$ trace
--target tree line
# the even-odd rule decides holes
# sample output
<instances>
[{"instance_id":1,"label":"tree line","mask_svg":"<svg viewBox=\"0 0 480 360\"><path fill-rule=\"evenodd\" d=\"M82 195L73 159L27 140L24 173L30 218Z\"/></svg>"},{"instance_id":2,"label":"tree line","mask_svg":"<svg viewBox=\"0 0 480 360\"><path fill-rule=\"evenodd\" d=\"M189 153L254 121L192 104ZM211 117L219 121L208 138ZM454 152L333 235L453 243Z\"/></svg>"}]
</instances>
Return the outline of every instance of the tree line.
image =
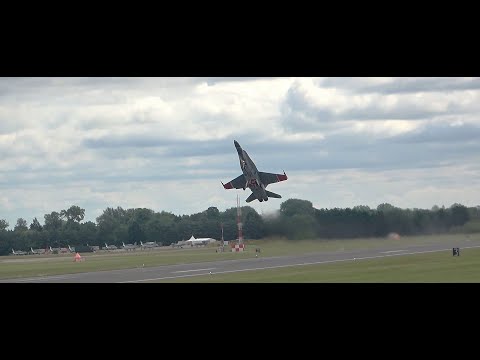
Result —
<instances>
[{"instance_id":1,"label":"tree line","mask_svg":"<svg viewBox=\"0 0 480 360\"><path fill-rule=\"evenodd\" d=\"M74 205L68 209L44 215L44 226L35 217L29 225L25 219L19 217L12 231L6 229L10 227L7 221L0 219L0 255L8 255L12 249L27 251L33 248L61 247L86 245L102 247L106 244L120 246L124 243L136 243L152 241L166 245L189 239L193 234L196 238L209 237L221 240L223 227L223 240L233 240L238 237L237 222L237 209L233 207L222 212L215 207L210 207L202 212L190 215L176 215L165 211L157 212L144 208L125 209L121 207L105 209L95 222L89 221L83 222L86 210ZM243 235L245 239L257 239L274 236L284 237L291 240L369 237L382 237L392 232L404 235L433 234L444 233L463 225L473 218L480 219L478 207L468 208L460 204L454 204L449 208L434 206L431 210L417 209L402 209L389 204L381 204L375 210L365 206L357 206L350 208L316 209L309 200L290 199L281 203L279 211L262 217L251 206L242 206Z\"/></svg>"}]
</instances>

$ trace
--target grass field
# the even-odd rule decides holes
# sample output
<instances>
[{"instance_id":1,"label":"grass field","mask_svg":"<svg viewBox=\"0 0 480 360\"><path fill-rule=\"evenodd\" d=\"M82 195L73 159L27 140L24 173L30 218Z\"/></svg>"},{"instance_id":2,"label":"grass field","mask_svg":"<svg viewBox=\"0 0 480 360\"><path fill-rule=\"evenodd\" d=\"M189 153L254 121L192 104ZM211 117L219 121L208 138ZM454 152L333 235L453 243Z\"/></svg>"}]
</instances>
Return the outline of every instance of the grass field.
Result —
<instances>
[{"instance_id":1,"label":"grass field","mask_svg":"<svg viewBox=\"0 0 480 360\"><path fill-rule=\"evenodd\" d=\"M73 273L155 266L209 261L238 259L255 257L255 247L261 248L261 256L276 256L328 251L335 251L376 248L380 246L386 248L402 245L418 245L435 242L449 244L455 240L468 239L474 245L480 244L480 233L465 235L446 235L403 237L398 240L390 239L358 239L291 241L276 239L259 240L247 242L247 251L242 253L220 252L216 254L215 247L184 249L170 249L116 253L90 253L82 254L86 261L77 263L73 263L73 254L63 255L56 255L8 256L0 257L0 279L67 274ZM216 275L214 281L224 282L237 281L260 282L291 281L295 282L312 281L357 281L358 276L366 281L420 281L411 279L401 266L401 258L410 258L410 256L373 260L364 260L366 265L371 261L378 262L378 266L366 269L364 274L360 276L355 264L331 264L317 265L312 268L285 268L281 269L255 272L232 275ZM184 279L179 281L199 282L203 280L199 276L190 280ZM461 273L458 278L465 279L473 279ZM381 276L391 276L391 280L387 277L378 279L378 272L382 272ZM389 270L382 269L389 264L393 264ZM402 274L395 278L395 273L400 270ZM462 251L462 265L466 256ZM431 281L442 281L432 277Z\"/></svg>"},{"instance_id":2,"label":"grass field","mask_svg":"<svg viewBox=\"0 0 480 360\"><path fill-rule=\"evenodd\" d=\"M464 282L480 282L480 249L463 249L460 257L453 257L450 251L388 257L341 262L326 264L310 265L261 270L226 273L164 280L154 282L207 283L301 283L307 282L314 283L353 283L357 282L366 283L404 283L420 282L424 283L447 282L459 283Z\"/></svg>"},{"instance_id":3,"label":"grass field","mask_svg":"<svg viewBox=\"0 0 480 360\"><path fill-rule=\"evenodd\" d=\"M169 250L145 251L118 253L91 253L83 254L85 261L81 262L73 262L73 254L68 255L34 256L25 256L12 258L12 256L4 257L0 261L0 279L24 277L56 275L64 274L133 268L188 263L245 258L250 257L254 257L254 253L250 252L235 254L230 252L220 253L215 253L215 248L199 248L197 249Z\"/></svg>"},{"instance_id":4,"label":"grass field","mask_svg":"<svg viewBox=\"0 0 480 360\"><path fill-rule=\"evenodd\" d=\"M370 238L348 239L324 240L291 241L287 240L259 240L252 242L252 246L257 246L261 248L263 252L267 253L271 256L287 255L321 251L336 251L347 250L372 249L380 247L393 248L399 245L417 245L437 243L441 243L448 244L455 241L466 240L480 244L480 233L474 234L454 234L442 235L420 236L402 237L398 240L386 238Z\"/></svg>"}]
</instances>

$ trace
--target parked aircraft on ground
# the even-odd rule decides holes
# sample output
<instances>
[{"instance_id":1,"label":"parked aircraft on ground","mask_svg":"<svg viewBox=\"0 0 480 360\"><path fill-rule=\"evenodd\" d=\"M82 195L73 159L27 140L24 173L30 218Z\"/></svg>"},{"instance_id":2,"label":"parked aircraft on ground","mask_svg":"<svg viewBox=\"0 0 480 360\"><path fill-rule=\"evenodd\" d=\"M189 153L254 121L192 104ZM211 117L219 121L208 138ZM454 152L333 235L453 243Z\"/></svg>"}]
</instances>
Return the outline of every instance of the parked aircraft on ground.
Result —
<instances>
[{"instance_id":1,"label":"parked aircraft on ground","mask_svg":"<svg viewBox=\"0 0 480 360\"><path fill-rule=\"evenodd\" d=\"M126 250L133 250L137 248L136 242L135 244L124 244L122 241L123 248Z\"/></svg>"},{"instance_id":2,"label":"parked aircraft on ground","mask_svg":"<svg viewBox=\"0 0 480 360\"><path fill-rule=\"evenodd\" d=\"M24 251L15 251L12 247L12 254L15 255L27 255L28 253Z\"/></svg>"},{"instance_id":3,"label":"parked aircraft on ground","mask_svg":"<svg viewBox=\"0 0 480 360\"><path fill-rule=\"evenodd\" d=\"M117 248L117 246L113 245L107 245L107 243L105 243L105 249L108 250L116 250Z\"/></svg>"},{"instance_id":4,"label":"parked aircraft on ground","mask_svg":"<svg viewBox=\"0 0 480 360\"><path fill-rule=\"evenodd\" d=\"M155 242L148 242L144 243L141 241L140 240L141 247L144 248L149 248L158 247L159 245Z\"/></svg>"}]
</instances>

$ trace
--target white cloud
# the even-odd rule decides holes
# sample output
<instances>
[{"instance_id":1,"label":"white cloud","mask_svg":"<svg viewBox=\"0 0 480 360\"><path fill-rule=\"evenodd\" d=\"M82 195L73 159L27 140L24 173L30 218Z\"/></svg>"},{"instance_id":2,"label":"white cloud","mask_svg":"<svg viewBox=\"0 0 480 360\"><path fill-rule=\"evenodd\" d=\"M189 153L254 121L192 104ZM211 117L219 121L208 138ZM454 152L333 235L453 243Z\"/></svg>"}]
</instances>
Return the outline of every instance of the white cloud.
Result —
<instances>
[{"instance_id":1,"label":"white cloud","mask_svg":"<svg viewBox=\"0 0 480 360\"><path fill-rule=\"evenodd\" d=\"M249 203L260 212L276 211L282 201L294 196L310 200L318 207L375 206L386 201L402 207L425 207L456 202L473 205L480 194L478 179L480 172L474 165L480 162L480 82L478 78L201 78L0 78L0 218L14 224L18 217L43 219L43 215L76 204L85 208L87 218L92 221L107 207L145 207L182 214L190 214L214 206L222 210L234 206L237 192L245 199L250 192L224 190L219 181L229 181L241 173L232 139L238 140L256 163L260 171L279 172L286 170L290 180L272 186L270 190L284 196L281 200L272 199L266 203Z\"/></svg>"}]
</instances>

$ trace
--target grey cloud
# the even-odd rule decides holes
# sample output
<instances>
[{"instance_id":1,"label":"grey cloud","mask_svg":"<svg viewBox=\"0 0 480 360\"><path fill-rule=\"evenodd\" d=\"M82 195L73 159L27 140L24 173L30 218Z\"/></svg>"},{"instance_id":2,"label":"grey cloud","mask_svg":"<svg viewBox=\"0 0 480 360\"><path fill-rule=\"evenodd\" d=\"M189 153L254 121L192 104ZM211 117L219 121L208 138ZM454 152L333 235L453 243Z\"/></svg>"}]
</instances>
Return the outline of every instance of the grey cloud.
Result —
<instances>
[{"instance_id":1,"label":"grey cloud","mask_svg":"<svg viewBox=\"0 0 480 360\"><path fill-rule=\"evenodd\" d=\"M55 171L52 173L41 172L36 172L34 177L23 176L19 173L14 173L8 174L4 179L0 180L0 188L8 189L13 186L32 186L36 187L47 183L51 186L53 185L92 184L107 184L112 183L119 184L127 182L139 182L176 180L186 178L186 173L180 169L176 172L157 172L151 169L149 174L141 173L131 173L118 169L112 170L105 167L105 170L97 173L93 172L86 174L79 171L74 173L68 172L61 172ZM196 178L206 178L211 176L199 174Z\"/></svg>"},{"instance_id":2,"label":"grey cloud","mask_svg":"<svg viewBox=\"0 0 480 360\"><path fill-rule=\"evenodd\" d=\"M466 79L448 78L420 78L418 79L400 79L397 81L387 84L369 86L359 90L362 92L378 92L387 94L398 93L424 92L443 91L447 91L449 92L457 90L473 90L480 89L480 78L464 80Z\"/></svg>"},{"instance_id":3,"label":"grey cloud","mask_svg":"<svg viewBox=\"0 0 480 360\"><path fill-rule=\"evenodd\" d=\"M86 147L94 149L103 148L113 148L121 151L121 148L154 148L159 147L166 152L164 156L178 157L218 155L228 150L227 140L219 140L197 141L169 139L164 137L147 135L142 136L136 135L133 136L123 135L121 136L107 136L96 139L87 139L83 142Z\"/></svg>"},{"instance_id":4,"label":"grey cloud","mask_svg":"<svg viewBox=\"0 0 480 360\"><path fill-rule=\"evenodd\" d=\"M362 78L329 78L323 79L317 83L321 87L336 87L358 93L381 93L386 94L424 92L446 91L447 92L459 90L475 90L480 89L480 78L475 78L471 79L447 77L448 78L438 78L432 77L430 78L421 77L417 78L395 78L386 83L371 85L365 84Z\"/></svg>"},{"instance_id":5,"label":"grey cloud","mask_svg":"<svg viewBox=\"0 0 480 360\"><path fill-rule=\"evenodd\" d=\"M332 121L335 117L332 111L327 108L316 108L309 104L304 95L297 86L291 86L288 91L285 98L280 105L281 118L280 120L283 126L289 130L304 131L318 129L321 125Z\"/></svg>"},{"instance_id":6,"label":"grey cloud","mask_svg":"<svg viewBox=\"0 0 480 360\"><path fill-rule=\"evenodd\" d=\"M418 131L391 137L387 139L378 139L359 134L348 133L340 134L327 134L324 140L307 140L296 142L288 142L281 138L267 139L256 133L246 133L222 139L206 141L174 140L147 135L123 136L111 136L94 139L85 139L82 145L87 150L95 152L96 163L89 165L87 160L81 163L74 163L66 170L48 164L48 169L35 170L27 166L10 173L4 173L2 186L6 187L8 183L27 184L78 181L139 181L143 179L161 181L166 179L185 178L190 170L202 169L206 166L217 171L220 180L228 181L227 174L240 173L237 156L233 143L234 139L238 141L255 162L260 171L275 172L300 170L305 171L331 170L348 168L385 169L431 167L457 163L461 160L472 161L472 157L480 152L480 142L476 142L480 134L479 127L468 125L451 127L435 124L430 124ZM134 158L149 160L148 165L140 165L127 171L104 162L109 160L130 159ZM176 164L176 159L189 157L208 157L207 162L187 167ZM38 174L33 177L21 177L25 173ZM198 178L207 178L212 176L199 174ZM433 142L435 146L425 147L424 144ZM83 171L84 167L89 167L88 175Z\"/></svg>"},{"instance_id":7,"label":"grey cloud","mask_svg":"<svg viewBox=\"0 0 480 360\"><path fill-rule=\"evenodd\" d=\"M429 129L425 128L422 133L393 136L389 138L379 139L361 134L348 133L344 134L327 134L324 140L310 140L292 144L286 143L279 139L260 144L245 145L238 139L240 143L256 163L260 171L278 171L279 169L313 171L325 169L359 168L366 169L401 169L443 166L447 164L457 164L461 162L475 162L475 158L480 152L480 141L474 142L475 138L479 138L479 129L474 127L468 127L464 129L457 129L453 128L451 133L439 126L433 126ZM435 146L425 146L424 141L428 139L437 141ZM270 170L262 170L266 168Z\"/></svg>"},{"instance_id":8,"label":"grey cloud","mask_svg":"<svg viewBox=\"0 0 480 360\"><path fill-rule=\"evenodd\" d=\"M238 140L243 149L247 151L259 170L267 172L275 172L299 170L315 171L326 169L359 168L384 168L407 167L411 166L415 167L425 165L418 156L418 164L412 163L412 158L415 159L414 150L403 151L401 146L394 147L390 146L386 149L385 143L377 142L351 134L352 135L336 135L328 136L323 140L312 140L290 143L278 139L260 143L255 141L251 138L247 141ZM237 168L236 154L232 151L232 160Z\"/></svg>"},{"instance_id":9,"label":"grey cloud","mask_svg":"<svg viewBox=\"0 0 480 360\"><path fill-rule=\"evenodd\" d=\"M472 144L464 141L465 137L457 136L461 134L465 135L468 131L457 129L456 133L446 134L443 128L432 125L424 129L421 133L397 135L389 138L379 139L356 135L338 135L327 138L324 146L333 154L339 152L338 156L343 159L350 159L352 164L358 163L367 168L372 167L395 168L416 168L426 166L441 166L447 163L454 163L460 160L471 161L480 151L480 142ZM437 146L425 146L424 141L437 141ZM472 129L478 134L478 129Z\"/></svg>"},{"instance_id":10,"label":"grey cloud","mask_svg":"<svg viewBox=\"0 0 480 360\"><path fill-rule=\"evenodd\" d=\"M452 126L443 124L428 124L415 131L396 136L391 141L404 144L419 143L439 143L442 145L454 144L456 146L460 143L471 141L474 141L480 143L480 127L469 124Z\"/></svg>"},{"instance_id":11,"label":"grey cloud","mask_svg":"<svg viewBox=\"0 0 480 360\"><path fill-rule=\"evenodd\" d=\"M276 158L281 158L283 154L303 152L310 153L313 146L318 146L318 141L303 141L292 143L287 143L281 138L267 140L254 133L247 133L240 136L234 136L223 139L203 141L198 141L148 138L133 138L123 137L110 139L108 138L103 138L92 143L88 141L90 146L107 150L111 154L119 158L123 158L126 154L140 155L147 158L156 158L160 157L169 158L183 158L200 156L225 157L227 162L229 158L236 164L238 163L237 153L233 144L233 140L237 140L243 148L252 158L256 163L256 158L262 156ZM154 147L161 146L161 156Z\"/></svg>"},{"instance_id":12,"label":"grey cloud","mask_svg":"<svg viewBox=\"0 0 480 360\"><path fill-rule=\"evenodd\" d=\"M367 109L351 109L337 115L333 108L316 106L309 103L299 87L291 87L280 107L281 114L278 125L283 125L288 135L317 133L321 131L325 138L321 140L288 141L280 136L272 139L272 128L252 129L238 122L232 133L208 141L177 139L163 131L154 111L145 108L125 115L119 123L106 112L100 113L72 110L72 104L95 104L95 98L87 99L82 96L95 89L105 90L106 96L109 90L133 91L135 96L162 96L162 101L190 99L189 85L209 83L214 84L224 81L246 81L252 78L165 78L161 79L129 78L4 79L0 80L0 105L18 106L17 97L49 106L69 103L66 107L50 108L51 112L42 115L48 125L39 127L13 119L0 119L0 132L17 130L26 125L39 130L34 134L48 134L51 140L55 139L53 132L43 133L47 128L56 127L60 129L57 136L76 137L71 148L54 148L56 141L51 141L48 147L20 134L16 141L23 146L1 146L4 155L13 157L20 165L12 171L0 170L0 187L9 203L15 206L17 199L8 197L9 189L28 188L32 190L48 188L60 188L71 189L78 184L102 193L113 187L121 189L129 182L199 179L215 182L218 177L219 194L223 195L220 181L227 181L241 173L233 141L237 140L253 159L260 171L273 172L285 171L290 177L290 183L295 184L294 171L300 171L316 175L326 173L338 174L341 169L355 168L378 172L388 169L434 168L451 164L471 167L473 173L480 153L480 129L473 125L450 127L432 122L420 122L420 130L383 139L349 131L349 119L380 119L384 118L421 119L463 112L460 101L440 114L400 105L389 112L385 112L373 104ZM430 84L399 79L399 84L389 90L387 84L377 86L379 93L408 92L407 88L434 88L433 80L438 81L437 87L446 86L446 80L431 79ZM194 121L199 125L214 129L216 125L235 121L237 115L224 114L215 115L194 113ZM358 91L373 86L364 81L352 86L348 84L349 79L340 79L345 83L336 87ZM478 81L460 80L447 90L476 86ZM62 155L62 165L55 162L62 150L70 153ZM190 204L175 204L189 213ZM320 183L317 189L312 189L312 196L323 189ZM187 166L189 156L199 161ZM112 96L109 101L116 103L123 100ZM31 117L34 121L39 115L32 110ZM179 121L177 126L181 135L183 124ZM455 121L455 115L441 120ZM105 203L100 203L95 208L106 208ZM410 177L406 181L416 182L416 178ZM29 155L29 162L22 162ZM472 113L476 108L469 106ZM470 115L463 118L473 119Z\"/></svg>"},{"instance_id":13,"label":"grey cloud","mask_svg":"<svg viewBox=\"0 0 480 360\"><path fill-rule=\"evenodd\" d=\"M294 86L289 89L285 98L280 107L281 115L280 123L287 129L295 131L318 130L322 130L334 127L338 127L338 124L329 125L328 123L337 121L354 120L413 120L426 119L438 115L446 115L451 113L455 113L459 114L463 113L463 109L457 105L451 105L447 111L434 111L420 107L410 106L400 103L391 109L385 109L373 102L366 107L360 108L351 108L339 113L335 113L331 107L310 104L306 99L304 93Z\"/></svg>"},{"instance_id":14,"label":"grey cloud","mask_svg":"<svg viewBox=\"0 0 480 360\"><path fill-rule=\"evenodd\" d=\"M275 79L273 78L251 77L4 77L0 79L0 96L15 92L18 94L29 92L37 93L46 89L57 89L61 92L66 88L77 91L81 90L110 89L114 88L127 90L133 88L142 89L147 88L168 88L182 86L196 85L202 83L206 83L210 85L214 85L218 83L225 82L251 81L261 79Z\"/></svg>"},{"instance_id":15,"label":"grey cloud","mask_svg":"<svg viewBox=\"0 0 480 360\"><path fill-rule=\"evenodd\" d=\"M114 87L127 88L147 84L155 84L161 86L171 86L177 84L188 84L198 82L193 78L154 78L132 77L10 77L8 78L0 78L0 89L3 91L37 91L41 88L61 88L69 87L77 90L82 89L93 90L99 88L109 88Z\"/></svg>"},{"instance_id":16,"label":"grey cloud","mask_svg":"<svg viewBox=\"0 0 480 360\"><path fill-rule=\"evenodd\" d=\"M98 148L111 148L134 147L138 148L151 147L159 147L171 145L173 142L167 139L148 135L144 136L138 135L132 135L130 136L126 135L118 136L111 135L93 139L88 138L83 141L83 145L89 148L97 149Z\"/></svg>"},{"instance_id":17,"label":"grey cloud","mask_svg":"<svg viewBox=\"0 0 480 360\"><path fill-rule=\"evenodd\" d=\"M16 120L3 118L0 115L0 135L5 134L9 134L16 131L20 130L23 128L23 124L17 121Z\"/></svg>"},{"instance_id":18,"label":"grey cloud","mask_svg":"<svg viewBox=\"0 0 480 360\"><path fill-rule=\"evenodd\" d=\"M156 117L150 111L145 111L141 113L135 112L122 124L129 126L135 133L126 135L113 133L99 137L86 137L81 144L89 149L115 149L121 152L124 149L133 150L131 149L161 148L164 152L165 156L177 157L194 156L205 156L218 154L228 150L229 143L233 143L233 137L229 141L226 139L219 138L206 141L185 139L180 137L174 137L163 129L161 123L157 120L164 120ZM225 113L215 114L211 114L204 112L195 113L196 123L213 128L218 124L223 123L232 123L236 121L231 114ZM89 130L97 127L96 121L90 120L80 125L84 130ZM244 133L246 131L239 123L237 135ZM173 120L181 127L182 120Z\"/></svg>"},{"instance_id":19,"label":"grey cloud","mask_svg":"<svg viewBox=\"0 0 480 360\"><path fill-rule=\"evenodd\" d=\"M277 79L274 77L223 77L213 77L211 78L198 78L198 80L202 82L206 82L209 86L212 86L218 83L225 82L229 82L250 81L266 79L272 80L270 79Z\"/></svg>"},{"instance_id":20,"label":"grey cloud","mask_svg":"<svg viewBox=\"0 0 480 360\"><path fill-rule=\"evenodd\" d=\"M439 114L444 115L451 112L436 111L419 108L403 106L398 106L391 110L385 110L378 107L374 104L371 105L362 109L352 109L345 112L338 116L337 120L343 119L354 120L380 120L384 119L395 120L414 120L430 118Z\"/></svg>"}]
</instances>

